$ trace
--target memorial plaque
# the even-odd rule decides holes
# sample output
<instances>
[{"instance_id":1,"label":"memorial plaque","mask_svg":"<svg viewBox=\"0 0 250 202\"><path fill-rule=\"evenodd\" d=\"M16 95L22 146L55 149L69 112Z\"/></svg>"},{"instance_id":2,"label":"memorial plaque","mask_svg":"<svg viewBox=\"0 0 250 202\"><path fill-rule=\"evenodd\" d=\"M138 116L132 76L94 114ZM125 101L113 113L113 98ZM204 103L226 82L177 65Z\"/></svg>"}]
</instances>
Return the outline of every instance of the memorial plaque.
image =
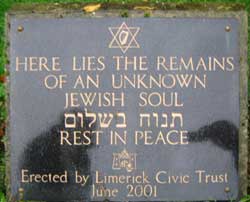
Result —
<instances>
[{"instance_id":1,"label":"memorial plaque","mask_svg":"<svg viewBox=\"0 0 250 202\"><path fill-rule=\"evenodd\" d=\"M241 20L230 13L224 17L213 17L204 15L188 17L178 16L173 18L159 12L149 18L137 17L121 18L118 14L110 16L101 11L87 16L65 16L58 18L53 16L13 14L9 17L10 28L9 32L10 48L9 118L11 186L11 194L14 199L22 198L26 200L61 201L77 200L98 201L108 200L113 201L176 201L233 200L239 197L239 153L241 105L242 93L240 81L242 69L240 40L241 40Z\"/></svg>"}]
</instances>

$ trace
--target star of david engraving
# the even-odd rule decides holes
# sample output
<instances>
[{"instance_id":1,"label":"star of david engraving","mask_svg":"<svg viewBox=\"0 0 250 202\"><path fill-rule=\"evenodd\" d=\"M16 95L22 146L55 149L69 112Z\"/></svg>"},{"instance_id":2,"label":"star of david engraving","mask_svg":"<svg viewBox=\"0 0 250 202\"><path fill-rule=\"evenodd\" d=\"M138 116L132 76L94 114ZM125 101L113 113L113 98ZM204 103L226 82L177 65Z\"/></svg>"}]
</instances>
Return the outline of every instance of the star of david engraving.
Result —
<instances>
[{"instance_id":1,"label":"star of david engraving","mask_svg":"<svg viewBox=\"0 0 250 202\"><path fill-rule=\"evenodd\" d=\"M109 45L109 48L120 48L123 53L125 53L128 49L133 48L141 48L135 38L138 33L140 29L139 27L128 27L124 21L119 27L109 27L109 30L113 37Z\"/></svg>"}]
</instances>

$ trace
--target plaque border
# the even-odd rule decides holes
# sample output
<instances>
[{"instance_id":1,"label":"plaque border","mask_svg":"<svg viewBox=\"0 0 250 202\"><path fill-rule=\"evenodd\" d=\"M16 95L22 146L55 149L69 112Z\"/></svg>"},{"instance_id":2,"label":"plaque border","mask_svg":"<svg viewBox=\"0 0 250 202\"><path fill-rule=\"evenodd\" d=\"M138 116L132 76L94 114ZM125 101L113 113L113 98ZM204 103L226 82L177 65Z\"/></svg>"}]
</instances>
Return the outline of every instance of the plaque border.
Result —
<instances>
[{"instance_id":1,"label":"plaque border","mask_svg":"<svg viewBox=\"0 0 250 202\"><path fill-rule=\"evenodd\" d=\"M247 59L248 47L248 19L247 12L242 4L232 3L230 4L224 3L149 3L145 2L141 3L114 3L109 3L19 3L13 4L12 8L6 13L6 37L7 44L6 51L9 59L10 54L9 49L10 40L9 36L10 26L10 17L25 18L55 18L74 17L93 18L112 17L147 18L161 17L166 18L213 18L217 19L222 18L235 18L239 23L239 38L240 60L240 114L239 139L239 162L238 166L239 178L239 198L247 194L248 182L248 162L249 160L248 133L248 68L249 68ZM6 133L7 141L5 141L6 153L6 183L7 201L15 201L14 197L11 194L10 159L10 144L9 127L6 127ZM7 92L6 106L8 114L10 110L9 105L10 101L9 92L9 86L10 80L7 76L6 86ZM23 190L19 190L19 200L23 200L20 197ZM11 66L8 63L6 66L7 72ZM9 118L6 119L7 126L9 126Z\"/></svg>"}]
</instances>

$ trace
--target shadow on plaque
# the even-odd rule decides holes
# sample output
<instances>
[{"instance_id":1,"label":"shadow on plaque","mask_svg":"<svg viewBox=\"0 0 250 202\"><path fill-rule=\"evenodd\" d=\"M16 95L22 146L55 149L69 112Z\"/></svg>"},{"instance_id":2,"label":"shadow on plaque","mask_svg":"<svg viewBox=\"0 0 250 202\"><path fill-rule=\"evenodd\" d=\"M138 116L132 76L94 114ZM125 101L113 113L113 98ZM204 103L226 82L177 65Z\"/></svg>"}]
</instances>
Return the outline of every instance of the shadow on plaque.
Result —
<instances>
[{"instance_id":1,"label":"shadow on plaque","mask_svg":"<svg viewBox=\"0 0 250 202\"><path fill-rule=\"evenodd\" d=\"M24 200L25 196L29 196L29 199L38 199L44 201L64 201L76 201L80 199L87 201L91 201L90 192L91 180L88 181L88 184L83 187L75 183L75 171L77 170L82 175L91 175L90 167L91 165L91 160L89 159L88 152L94 145L82 146L72 146L68 145L60 146L60 131L65 130L64 125L64 118L62 115L57 125L51 127L46 131L42 133L28 144L23 155L20 167L27 169L31 173L48 174L46 173L57 174L62 174L67 170L67 184L60 183L56 184L52 183L36 183L22 184L24 191ZM213 143L213 145L227 151L231 152L235 160L235 169L238 170L238 129L234 124L228 121L223 120L217 121L209 125L203 126L196 131L189 132L189 142L193 144L205 142L209 141ZM75 128L74 130L89 131L95 130L96 125L90 128L89 129L88 124L92 120L86 119L84 121L84 127ZM75 113L80 112L75 110L70 112ZM69 133L73 131L73 128L72 131L68 130Z\"/></svg>"}]
</instances>

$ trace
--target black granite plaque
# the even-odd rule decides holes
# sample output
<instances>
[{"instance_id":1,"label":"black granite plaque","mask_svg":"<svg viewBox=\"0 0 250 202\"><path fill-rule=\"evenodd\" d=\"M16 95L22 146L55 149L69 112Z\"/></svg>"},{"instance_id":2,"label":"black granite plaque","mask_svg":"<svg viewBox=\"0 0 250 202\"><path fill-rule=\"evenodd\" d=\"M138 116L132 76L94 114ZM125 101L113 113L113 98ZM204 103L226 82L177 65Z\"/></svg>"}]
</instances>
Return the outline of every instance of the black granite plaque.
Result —
<instances>
[{"instance_id":1,"label":"black granite plaque","mask_svg":"<svg viewBox=\"0 0 250 202\"><path fill-rule=\"evenodd\" d=\"M11 148L11 193L17 200L21 189L24 200L66 201L70 200L113 201L170 201L229 200L238 198L238 140L240 112L239 85L240 60L239 37L239 21L234 18L165 18L161 17L143 18L126 18L112 17L95 18L73 17L56 18L12 16L10 20L10 107L9 128Z\"/></svg>"}]
</instances>

